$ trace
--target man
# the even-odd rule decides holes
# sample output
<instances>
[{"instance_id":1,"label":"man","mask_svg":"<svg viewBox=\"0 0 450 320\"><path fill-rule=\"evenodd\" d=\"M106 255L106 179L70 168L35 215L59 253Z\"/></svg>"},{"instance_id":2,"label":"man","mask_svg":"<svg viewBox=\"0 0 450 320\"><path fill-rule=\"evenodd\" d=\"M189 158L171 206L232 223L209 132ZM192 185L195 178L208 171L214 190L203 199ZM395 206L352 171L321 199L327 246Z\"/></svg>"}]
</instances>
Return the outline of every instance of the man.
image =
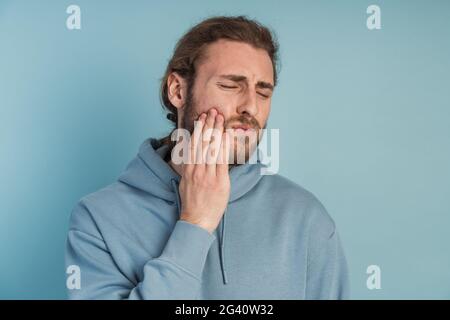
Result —
<instances>
[{"instance_id":1,"label":"man","mask_svg":"<svg viewBox=\"0 0 450 320\"><path fill-rule=\"evenodd\" d=\"M314 195L280 175L261 175L262 162L248 162L255 146L242 137L266 127L271 105L271 99L277 78L277 46L270 31L255 21L242 17L215 17L204 21L190 29L177 44L162 81L162 100L176 128L192 133L188 149L182 151L189 161L174 161L175 151L182 141L171 141L170 135L162 139L147 139L141 146L138 154L115 183L82 198L72 212L67 243L66 265L79 267L81 278L80 289L68 289L69 297L75 299L342 299L348 297L348 283L347 266L336 226L321 203ZM245 163L235 163L237 156L244 154Z\"/></svg>"}]
</instances>

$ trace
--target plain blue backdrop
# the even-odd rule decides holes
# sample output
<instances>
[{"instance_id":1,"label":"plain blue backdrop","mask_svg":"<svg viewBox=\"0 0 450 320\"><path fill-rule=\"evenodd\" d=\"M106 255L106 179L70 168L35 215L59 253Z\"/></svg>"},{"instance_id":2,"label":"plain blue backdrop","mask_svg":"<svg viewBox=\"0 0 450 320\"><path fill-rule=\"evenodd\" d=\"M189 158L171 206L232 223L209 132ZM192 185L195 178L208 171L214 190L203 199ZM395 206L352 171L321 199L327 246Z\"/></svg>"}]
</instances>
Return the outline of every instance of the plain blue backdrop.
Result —
<instances>
[{"instance_id":1,"label":"plain blue backdrop","mask_svg":"<svg viewBox=\"0 0 450 320\"><path fill-rule=\"evenodd\" d=\"M450 85L450 1L440 1L152 1L0 1L0 299L65 299L65 278L63 261L68 220L71 210L79 198L114 181L136 153L139 145L147 137L164 135L171 129L158 100L159 82L176 41L190 26L208 16L218 14L245 14L270 26L276 31L281 47L280 81L273 99L269 128L279 128L281 143L280 173L311 191L322 201L337 224L347 253L351 274L352 299L450 298ZM382 29L370 31L366 26L367 7L372 4L380 5ZM72 3L81 7L81 30L68 31L66 9ZM371 264L379 265L382 273L380 290L368 290L366 268Z\"/></svg>"}]
</instances>

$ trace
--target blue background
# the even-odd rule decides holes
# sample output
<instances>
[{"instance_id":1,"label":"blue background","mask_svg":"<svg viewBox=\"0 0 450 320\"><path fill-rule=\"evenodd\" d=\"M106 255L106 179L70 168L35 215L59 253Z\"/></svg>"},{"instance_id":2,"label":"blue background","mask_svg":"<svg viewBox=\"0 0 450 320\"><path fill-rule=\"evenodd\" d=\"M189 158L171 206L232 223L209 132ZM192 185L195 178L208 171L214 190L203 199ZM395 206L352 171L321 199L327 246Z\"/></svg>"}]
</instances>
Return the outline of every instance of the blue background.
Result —
<instances>
[{"instance_id":1,"label":"blue background","mask_svg":"<svg viewBox=\"0 0 450 320\"><path fill-rule=\"evenodd\" d=\"M159 82L176 41L191 25L212 14L246 14L274 28L280 41L282 66L279 85L274 96L269 128L280 128L281 147L280 172L314 193L324 204L338 225L350 265L353 299L450 298L450 93L450 1L245 1L0 1L0 299L65 299L65 278L63 259L68 221L71 210L79 198L114 181L135 154L140 143L149 136L160 136L169 132L170 127L158 100ZM381 6L382 30L369 31L366 26L366 9L371 3ZM368 290L366 268L372 264L380 265L382 271L381 290ZM67 8L71 3L81 6L81 30L66 29Z\"/></svg>"}]
</instances>

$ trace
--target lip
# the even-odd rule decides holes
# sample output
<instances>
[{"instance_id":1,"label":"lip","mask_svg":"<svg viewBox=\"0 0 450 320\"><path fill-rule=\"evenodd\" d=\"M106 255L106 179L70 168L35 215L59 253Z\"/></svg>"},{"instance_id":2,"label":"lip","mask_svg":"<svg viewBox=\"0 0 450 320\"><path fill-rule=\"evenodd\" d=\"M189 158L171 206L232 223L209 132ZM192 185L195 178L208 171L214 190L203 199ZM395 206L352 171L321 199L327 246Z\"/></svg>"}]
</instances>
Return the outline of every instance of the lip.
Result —
<instances>
[{"instance_id":1,"label":"lip","mask_svg":"<svg viewBox=\"0 0 450 320\"><path fill-rule=\"evenodd\" d=\"M251 127L247 125L235 125L231 127L233 128L231 129L237 130L235 129L240 129L246 131L250 129L251 129Z\"/></svg>"}]
</instances>

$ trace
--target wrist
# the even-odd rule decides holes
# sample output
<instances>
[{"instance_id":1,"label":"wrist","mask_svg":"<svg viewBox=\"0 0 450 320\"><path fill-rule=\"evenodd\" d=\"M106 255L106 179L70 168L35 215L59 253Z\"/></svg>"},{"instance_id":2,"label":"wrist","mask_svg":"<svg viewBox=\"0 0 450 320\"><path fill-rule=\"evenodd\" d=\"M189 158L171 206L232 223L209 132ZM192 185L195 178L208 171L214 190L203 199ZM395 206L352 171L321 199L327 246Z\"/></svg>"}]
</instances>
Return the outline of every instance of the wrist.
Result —
<instances>
[{"instance_id":1,"label":"wrist","mask_svg":"<svg viewBox=\"0 0 450 320\"><path fill-rule=\"evenodd\" d=\"M206 230L207 230L211 235L214 229L210 226L204 223L198 221L194 221L184 217L180 216L180 220L184 221L202 228Z\"/></svg>"}]
</instances>

